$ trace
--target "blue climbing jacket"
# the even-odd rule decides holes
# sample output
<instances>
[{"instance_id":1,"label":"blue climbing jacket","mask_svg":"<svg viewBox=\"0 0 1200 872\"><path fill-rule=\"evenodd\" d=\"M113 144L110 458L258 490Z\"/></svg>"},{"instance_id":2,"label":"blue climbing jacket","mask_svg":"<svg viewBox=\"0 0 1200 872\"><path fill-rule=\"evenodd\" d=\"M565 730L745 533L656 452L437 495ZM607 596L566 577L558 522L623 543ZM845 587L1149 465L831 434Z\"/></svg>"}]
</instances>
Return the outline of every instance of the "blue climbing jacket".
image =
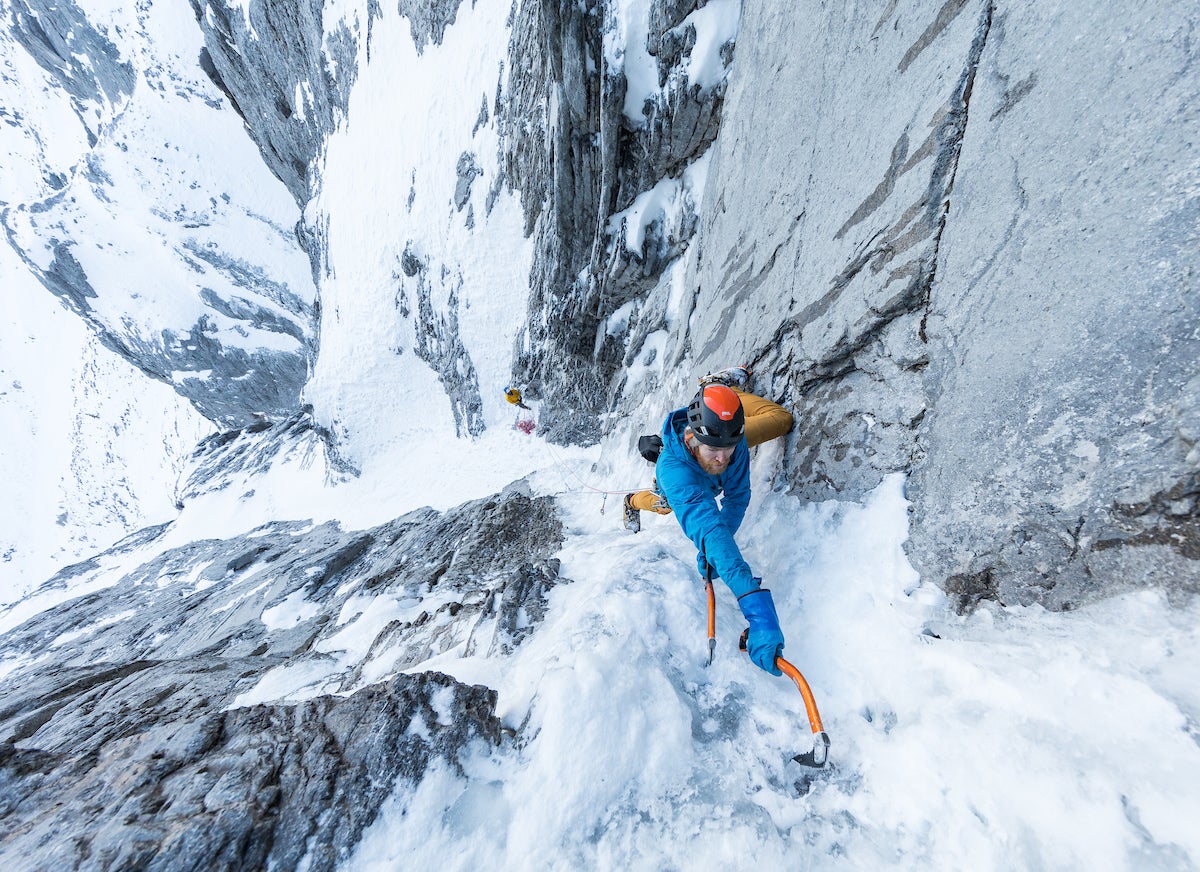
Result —
<instances>
[{"instance_id":1,"label":"blue climbing jacket","mask_svg":"<svg viewBox=\"0 0 1200 872\"><path fill-rule=\"evenodd\" d=\"M687 424L687 409L677 409L667 416L662 429L663 449L656 463L657 488L664 495L685 533L737 597L758 588L760 584L743 558L733 536L743 520L750 496L749 469L749 449L743 437L735 449L730 465L722 475L711 475L705 472L686 447L682 436ZM719 509L715 498L724 492Z\"/></svg>"}]
</instances>

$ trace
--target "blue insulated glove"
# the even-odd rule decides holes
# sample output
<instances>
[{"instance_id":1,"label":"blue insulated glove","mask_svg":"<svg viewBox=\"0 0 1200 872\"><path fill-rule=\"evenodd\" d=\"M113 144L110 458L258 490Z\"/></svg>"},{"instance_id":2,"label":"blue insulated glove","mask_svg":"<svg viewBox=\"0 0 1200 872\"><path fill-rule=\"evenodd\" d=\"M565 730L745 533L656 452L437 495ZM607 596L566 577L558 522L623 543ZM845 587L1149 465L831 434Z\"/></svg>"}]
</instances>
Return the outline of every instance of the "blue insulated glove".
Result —
<instances>
[{"instance_id":1,"label":"blue insulated glove","mask_svg":"<svg viewBox=\"0 0 1200 872\"><path fill-rule=\"evenodd\" d=\"M751 660L762 669L774 675L783 675L775 665L775 661L784 645L784 637L780 628L776 611L770 591L766 589L759 588L743 595L738 601L739 607L749 623L749 629L746 645Z\"/></svg>"},{"instance_id":2,"label":"blue insulated glove","mask_svg":"<svg viewBox=\"0 0 1200 872\"><path fill-rule=\"evenodd\" d=\"M707 563L704 552L699 552L697 556L697 563L699 574L701 578L706 578L706 568L711 565ZM712 566L712 578L715 579L719 578L719 574L715 566Z\"/></svg>"}]
</instances>

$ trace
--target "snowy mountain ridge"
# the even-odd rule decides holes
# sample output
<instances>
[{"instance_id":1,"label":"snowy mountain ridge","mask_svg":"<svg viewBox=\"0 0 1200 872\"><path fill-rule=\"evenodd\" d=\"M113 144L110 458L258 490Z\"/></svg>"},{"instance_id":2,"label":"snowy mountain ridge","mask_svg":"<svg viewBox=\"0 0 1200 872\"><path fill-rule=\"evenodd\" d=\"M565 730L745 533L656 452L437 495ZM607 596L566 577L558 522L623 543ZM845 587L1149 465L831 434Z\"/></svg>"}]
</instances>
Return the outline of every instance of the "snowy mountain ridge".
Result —
<instances>
[{"instance_id":1,"label":"snowy mountain ridge","mask_svg":"<svg viewBox=\"0 0 1200 872\"><path fill-rule=\"evenodd\" d=\"M4 281L14 305L0 323L0 405L5 417L4 611L0 611L0 854L17 868L388 868L412 862L462 868L661 868L766 864L773 868L1197 868L1194 783L1200 772L1197 612L1197 159L1187 137L1197 109L1193 9L1056 9L990 0L869 9L700 2L330 3L44 4L21 0L2 19ZM620 495L652 480L632 445L693 393L697 375L735 361L753 366L756 388L796 414L794 433L755 451L752 503L738 542L776 596L790 657L809 678L833 740L833 770L813 776L787 762L812 739L796 689L755 669L735 647L743 619L721 587L716 661L704 666L704 597L691 550L672 518L647 518L636 537L620 528ZM503 402L509 384L524 390L530 413Z\"/></svg>"}]
</instances>

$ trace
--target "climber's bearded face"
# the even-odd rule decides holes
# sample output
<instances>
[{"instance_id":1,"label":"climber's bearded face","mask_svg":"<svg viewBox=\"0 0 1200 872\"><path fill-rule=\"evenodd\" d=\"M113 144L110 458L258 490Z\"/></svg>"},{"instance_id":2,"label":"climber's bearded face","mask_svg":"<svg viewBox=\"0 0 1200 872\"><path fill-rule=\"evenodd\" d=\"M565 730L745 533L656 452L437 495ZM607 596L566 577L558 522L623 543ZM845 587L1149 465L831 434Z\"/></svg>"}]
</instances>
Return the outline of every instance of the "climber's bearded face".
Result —
<instances>
[{"instance_id":1,"label":"climber's bearded face","mask_svg":"<svg viewBox=\"0 0 1200 872\"><path fill-rule=\"evenodd\" d=\"M703 470L710 475L720 475L728 469L737 446L725 448L718 448L706 445L691 437L686 443L689 449Z\"/></svg>"}]
</instances>

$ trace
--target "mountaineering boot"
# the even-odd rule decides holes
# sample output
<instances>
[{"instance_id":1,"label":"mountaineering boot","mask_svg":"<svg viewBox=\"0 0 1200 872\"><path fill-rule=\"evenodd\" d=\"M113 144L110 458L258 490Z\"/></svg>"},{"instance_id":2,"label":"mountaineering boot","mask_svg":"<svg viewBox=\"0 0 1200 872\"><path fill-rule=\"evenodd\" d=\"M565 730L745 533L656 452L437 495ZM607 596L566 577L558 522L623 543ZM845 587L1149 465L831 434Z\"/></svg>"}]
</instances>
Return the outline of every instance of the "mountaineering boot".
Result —
<instances>
[{"instance_id":1,"label":"mountaineering boot","mask_svg":"<svg viewBox=\"0 0 1200 872\"><path fill-rule=\"evenodd\" d=\"M641 527L640 518L640 511L632 506L630 501L633 494L626 494L624 498L623 507L623 524L626 529L634 533L640 532Z\"/></svg>"},{"instance_id":2,"label":"mountaineering boot","mask_svg":"<svg viewBox=\"0 0 1200 872\"><path fill-rule=\"evenodd\" d=\"M720 384L730 387L737 388L744 391L748 391L752 373L746 366L733 366L716 372L707 374L699 379L701 387L713 384Z\"/></svg>"}]
</instances>

